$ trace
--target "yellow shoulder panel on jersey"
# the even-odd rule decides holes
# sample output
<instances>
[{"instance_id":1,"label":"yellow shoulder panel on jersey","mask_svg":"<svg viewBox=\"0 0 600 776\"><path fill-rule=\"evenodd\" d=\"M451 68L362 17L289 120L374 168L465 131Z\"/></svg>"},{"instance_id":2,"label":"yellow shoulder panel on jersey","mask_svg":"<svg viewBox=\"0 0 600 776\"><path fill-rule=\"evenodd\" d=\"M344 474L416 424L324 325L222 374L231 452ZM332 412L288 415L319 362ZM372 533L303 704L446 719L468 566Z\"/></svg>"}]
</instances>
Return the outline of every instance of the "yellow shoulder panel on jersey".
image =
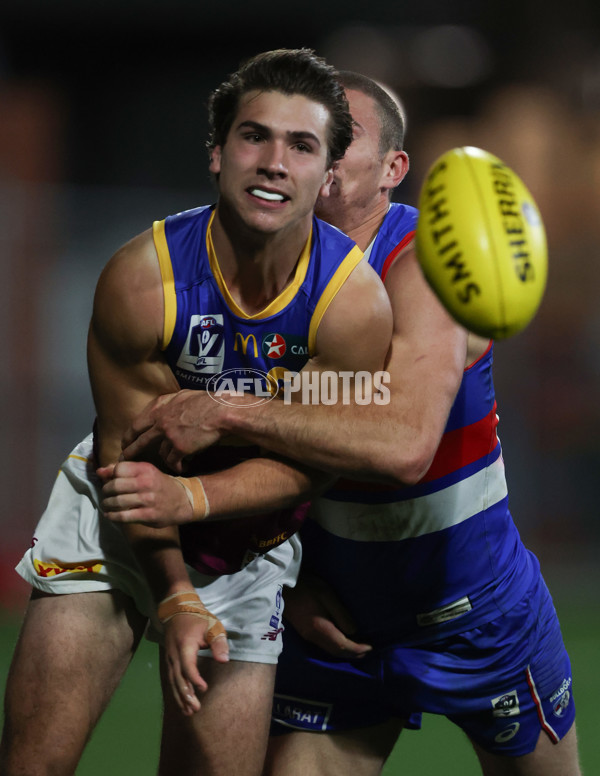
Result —
<instances>
[{"instance_id":1,"label":"yellow shoulder panel on jersey","mask_svg":"<svg viewBox=\"0 0 600 776\"><path fill-rule=\"evenodd\" d=\"M166 349L170 341L174 331L176 319L177 307L174 276L170 255L165 233L165 220L153 222L153 235L159 263L163 285L164 301L164 311L163 334L161 346L162 350Z\"/></svg>"},{"instance_id":2,"label":"yellow shoulder panel on jersey","mask_svg":"<svg viewBox=\"0 0 600 776\"><path fill-rule=\"evenodd\" d=\"M323 316L334 298L343 284L347 279L351 273L363 258L363 252L355 245L339 266L324 290L317 304L311 319L309 330L308 346L309 356L314 356L317 331Z\"/></svg>"}]
</instances>

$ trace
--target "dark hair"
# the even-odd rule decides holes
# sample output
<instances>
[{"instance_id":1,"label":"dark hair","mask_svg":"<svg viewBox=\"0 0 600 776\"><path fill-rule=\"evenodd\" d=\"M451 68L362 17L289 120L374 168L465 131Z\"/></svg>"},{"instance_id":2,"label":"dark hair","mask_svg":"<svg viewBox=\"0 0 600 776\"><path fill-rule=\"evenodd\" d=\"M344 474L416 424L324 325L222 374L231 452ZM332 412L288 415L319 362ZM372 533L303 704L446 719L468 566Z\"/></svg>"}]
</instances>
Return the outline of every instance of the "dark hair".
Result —
<instances>
[{"instance_id":1,"label":"dark hair","mask_svg":"<svg viewBox=\"0 0 600 776\"><path fill-rule=\"evenodd\" d=\"M321 104L328 109L330 116L328 131L328 165L343 157L352 139L352 122L344 90L335 69L308 48L271 50L257 55L248 60L210 95L208 106L209 114L209 149L224 145L238 110L241 97L249 91L276 91L288 95L301 95Z\"/></svg>"},{"instance_id":2,"label":"dark hair","mask_svg":"<svg viewBox=\"0 0 600 776\"><path fill-rule=\"evenodd\" d=\"M339 77L345 89L349 89L362 92L374 100L379 117L380 129L380 152L382 156L390 150L399 151L403 149L405 130L405 120L402 109L392 97L374 80L362 74L351 71L339 71Z\"/></svg>"}]
</instances>

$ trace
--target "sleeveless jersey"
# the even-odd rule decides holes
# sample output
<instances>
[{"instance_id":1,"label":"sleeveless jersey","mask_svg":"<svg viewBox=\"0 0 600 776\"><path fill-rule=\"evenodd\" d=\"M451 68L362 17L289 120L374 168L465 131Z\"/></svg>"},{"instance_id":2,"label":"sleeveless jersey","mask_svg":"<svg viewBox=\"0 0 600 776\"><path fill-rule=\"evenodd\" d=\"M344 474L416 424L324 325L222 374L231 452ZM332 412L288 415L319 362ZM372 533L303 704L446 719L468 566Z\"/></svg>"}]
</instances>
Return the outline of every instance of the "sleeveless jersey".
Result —
<instances>
[{"instance_id":1,"label":"sleeveless jersey","mask_svg":"<svg viewBox=\"0 0 600 776\"><path fill-rule=\"evenodd\" d=\"M209 390L217 397L220 390L234 389L255 394L261 402L270 398L269 385L281 378L284 371L299 371L313 354L318 326L330 302L362 257L362 253L351 240L338 230L314 218L311 235L298 262L293 281L263 311L251 316L245 314L230 295L222 277L212 244L209 230L215 207L203 207L174 215L154 224L153 231L163 281L165 304L163 347L168 362L182 388ZM308 504L294 509L285 509L266 515L183 525L179 528L185 561L202 573L215 574L233 573L258 554L264 553L287 539L302 523ZM257 447L239 443L222 444L205 451L194 459L193 470L198 474L227 468L260 452Z\"/></svg>"},{"instance_id":2,"label":"sleeveless jersey","mask_svg":"<svg viewBox=\"0 0 600 776\"><path fill-rule=\"evenodd\" d=\"M537 560L523 545L508 509L508 495L500 444L496 431L498 422L492 375L492 344L485 354L465 371L439 447L428 472L417 485L400 487L341 480L322 497L314 500L307 520L302 529L303 563L333 586L359 626L357 638L375 644L401 640L408 644L437 639L480 625L509 610L524 593L539 570ZM393 204L367 257L382 276L400 250L414 235L416 210Z\"/></svg>"}]
</instances>

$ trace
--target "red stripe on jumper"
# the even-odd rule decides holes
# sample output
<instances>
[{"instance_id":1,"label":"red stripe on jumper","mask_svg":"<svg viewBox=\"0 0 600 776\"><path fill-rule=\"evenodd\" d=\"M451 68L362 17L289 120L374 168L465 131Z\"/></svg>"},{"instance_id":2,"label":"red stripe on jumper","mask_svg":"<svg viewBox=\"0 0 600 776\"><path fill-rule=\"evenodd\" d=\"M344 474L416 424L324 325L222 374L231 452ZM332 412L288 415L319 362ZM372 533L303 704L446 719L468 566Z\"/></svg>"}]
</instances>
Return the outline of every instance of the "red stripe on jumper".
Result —
<instances>
[{"instance_id":1,"label":"red stripe on jumper","mask_svg":"<svg viewBox=\"0 0 600 776\"><path fill-rule=\"evenodd\" d=\"M414 237L415 233L415 230L410 231L412 232L407 233L401 241L390 253L385 260L381 272L381 278L383 282L391 265L395 259L402 250Z\"/></svg>"},{"instance_id":2,"label":"red stripe on jumper","mask_svg":"<svg viewBox=\"0 0 600 776\"><path fill-rule=\"evenodd\" d=\"M498 442L496 431L498 421L496 413L496 401L488 415L474 423L445 433L443 437L429 469L419 482L429 482L456 471L465 466L484 457L494 450ZM335 485L335 489L359 492L375 492L398 491L403 490L405 486L391 485L380 483L340 478Z\"/></svg>"},{"instance_id":3,"label":"red stripe on jumper","mask_svg":"<svg viewBox=\"0 0 600 776\"><path fill-rule=\"evenodd\" d=\"M556 732L548 723L545 717L541 703L529 666L526 668L526 675L531 695L535 704L539 720L542 728L554 743L558 743L561 739Z\"/></svg>"},{"instance_id":4,"label":"red stripe on jumper","mask_svg":"<svg viewBox=\"0 0 600 776\"><path fill-rule=\"evenodd\" d=\"M430 467L420 482L427 482L438 479L480 459L494 450L498 442L496 430L498 422L496 412L497 406L495 401L489 414L475 423L447 432L443 436L440 444Z\"/></svg>"}]
</instances>

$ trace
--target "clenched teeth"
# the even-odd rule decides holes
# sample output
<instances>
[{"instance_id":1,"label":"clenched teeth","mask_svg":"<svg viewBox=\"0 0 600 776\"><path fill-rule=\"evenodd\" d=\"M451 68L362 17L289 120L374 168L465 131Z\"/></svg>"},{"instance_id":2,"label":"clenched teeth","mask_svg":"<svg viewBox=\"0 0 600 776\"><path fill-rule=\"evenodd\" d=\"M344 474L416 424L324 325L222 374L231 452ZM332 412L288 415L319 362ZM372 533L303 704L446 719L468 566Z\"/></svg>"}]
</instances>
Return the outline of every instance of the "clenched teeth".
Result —
<instances>
[{"instance_id":1,"label":"clenched teeth","mask_svg":"<svg viewBox=\"0 0 600 776\"><path fill-rule=\"evenodd\" d=\"M265 191L265 190L255 188L250 190L250 193L255 196L269 201L282 201L286 198L284 196L278 193Z\"/></svg>"}]
</instances>

